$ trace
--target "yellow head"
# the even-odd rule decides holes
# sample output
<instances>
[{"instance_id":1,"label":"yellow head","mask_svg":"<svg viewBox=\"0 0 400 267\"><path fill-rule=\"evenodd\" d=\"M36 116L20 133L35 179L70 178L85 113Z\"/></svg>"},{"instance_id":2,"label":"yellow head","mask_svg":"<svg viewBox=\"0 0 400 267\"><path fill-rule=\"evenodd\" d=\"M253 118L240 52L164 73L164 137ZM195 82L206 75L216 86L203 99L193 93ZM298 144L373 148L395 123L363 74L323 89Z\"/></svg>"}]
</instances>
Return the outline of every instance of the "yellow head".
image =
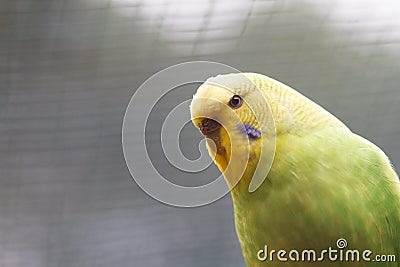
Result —
<instances>
[{"instance_id":1,"label":"yellow head","mask_svg":"<svg viewBox=\"0 0 400 267\"><path fill-rule=\"evenodd\" d=\"M259 160L263 141L272 140L275 135L275 130L272 115L268 104L261 91L256 86L251 78L251 74L230 74L226 75L221 75L208 79L205 83L200 86L191 103L191 114L194 125L199 128L207 139L207 147L216 164L224 175L228 183L231 188L236 185L240 178L252 170L253 172Z\"/></svg>"},{"instance_id":2,"label":"yellow head","mask_svg":"<svg viewBox=\"0 0 400 267\"><path fill-rule=\"evenodd\" d=\"M191 114L194 125L199 128L207 139L207 147L216 164L224 175L231 189L242 178L241 183L249 186L250 193L259 187L266 177L274 159L276 139L279 135L292 134L300 135L316 127L329 125L344 126L341 122L321 107L289 87L264 75L252 73L239 73L237 74L220 75L208 79L205 83L200 86L193 98L191 105Z\"/></svg>"}]
</instances>

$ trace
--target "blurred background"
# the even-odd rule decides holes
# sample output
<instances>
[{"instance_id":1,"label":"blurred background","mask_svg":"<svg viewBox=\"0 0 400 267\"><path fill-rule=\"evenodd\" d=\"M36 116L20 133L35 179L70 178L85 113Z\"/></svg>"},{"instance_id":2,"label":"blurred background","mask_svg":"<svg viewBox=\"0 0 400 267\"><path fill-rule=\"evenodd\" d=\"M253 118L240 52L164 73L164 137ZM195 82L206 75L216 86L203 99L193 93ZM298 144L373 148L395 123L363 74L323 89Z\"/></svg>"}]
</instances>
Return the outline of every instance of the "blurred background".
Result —
<instances>
[{"instance_id":1,"label":"blurred background","mask_svg":"<svg viewBox=\"0 0 400 267\"><path fill-rule=\"evenodd\" d=\"M156 72L173 64L194 60L208 60L222 62L243 71L259 72L275 78L295 88L323 106L349 125L352 130L379 145L388 155L396 168L400 171L400 5L398 1L257 0L219 1L127 0L1 0L0 6L0 267L30 266L95 267L122 266L244 266L234 227L230 196L204 207L188 209L167 206L147 196L131 178L124 161L121 144L121 130L124 113L129 100L139 85ZM157 140L157 130L162 122L162 109L168 110L182 97L190 98L196 86L166 98L151 116L152 135ZM182 133L182 150L195 158L200 134L189 124ZM173 169L159 153L152 153L152 159L160 170L165 170L179 181L194 181L193 176ZM208 172L219 175L214 166Z\"/></svg>"}]
</instances>

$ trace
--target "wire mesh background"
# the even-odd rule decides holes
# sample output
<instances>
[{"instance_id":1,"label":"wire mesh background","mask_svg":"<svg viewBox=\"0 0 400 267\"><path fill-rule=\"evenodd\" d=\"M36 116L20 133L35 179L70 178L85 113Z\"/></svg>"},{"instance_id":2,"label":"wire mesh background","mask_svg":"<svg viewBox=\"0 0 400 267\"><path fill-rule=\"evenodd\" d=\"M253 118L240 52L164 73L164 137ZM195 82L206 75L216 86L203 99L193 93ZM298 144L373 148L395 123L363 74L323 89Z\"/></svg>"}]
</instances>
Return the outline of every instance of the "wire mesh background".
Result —
<instances>
[{"instance_id":1,"label":"wire mesh background","mask_svg":"<svg viewBox=\"0 0 400 267\"><path fill-rule=\"evenodd\" d=\"M210 60L224 63L244 71L253 71L269 75L297 89L326 108L346 123L351 129L379 145L389 155L395 167L400 168L399 114L400 110L400 6L397 1L329 1L325 0L267 1L180 1L108 0L2 0L0 7L0 267L32 266L244 266L234 228L232 208L229 196L202 208L182 209L166 206L150 198L132 181L123 158L121 144L121 128L125 108L136 88L154 73L170 65L191 60ZM188 126L182 147L197 147L199 134ZM160 160L159 168L167 167L167 163ZM175 174L189 180L188 174Z\"/></svg>"}]
</instances>

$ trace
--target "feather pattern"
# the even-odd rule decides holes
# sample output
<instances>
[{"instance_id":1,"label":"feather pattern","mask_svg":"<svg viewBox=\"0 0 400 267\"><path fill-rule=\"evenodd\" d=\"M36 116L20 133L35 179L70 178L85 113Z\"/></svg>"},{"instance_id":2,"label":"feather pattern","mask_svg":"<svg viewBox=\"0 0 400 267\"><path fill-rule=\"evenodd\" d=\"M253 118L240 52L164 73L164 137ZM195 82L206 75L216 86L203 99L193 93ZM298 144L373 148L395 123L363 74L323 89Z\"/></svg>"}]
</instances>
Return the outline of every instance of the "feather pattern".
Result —
<instances>
[{"instance_id":1,"label":"feather pattern","mask_svg":"<svg viewBox=\"0 0 400 267\"><path fill-rule=\"evenodd\" d=\"M246 103L233 113L241 119L241 125L233 120L232 112L205 105L195 105L191 107L192 117L217 116L224 126L220 135L221 145L226 146L227 155L215 157L214 161L224 174L228 183L232 188L231 193L233 202L236 228L245 261L248 266L331 266L344 266L344 262L339 261L303 262L261 261L257 259L257 252L266 245L271 249L299 250L312 249L319 251L335 246L338 238L346 238L350 249L371 250L374 254L395 255L396 262L346 262L346 266L400 266L400 185L398 177L385 153L374 144L350 131L343 123L323 108L291 88L266 76L252 73L222 75L211 78L200 87L194 98L202 97L215 99L226 104L234 93L242 96ZM249 193L248 187L259 161L266 160L260 157L262 142L275 137L276 146L272 166L263 183L255 192ZM231 174L236 172L227 170L228 163L236 168L245 167L243 175L237 184L232 183ZM249 148L249 158L245 160L243 151ZM215 84L224 85L224 90L216 89Z\"/></svg>"}]
</instances>

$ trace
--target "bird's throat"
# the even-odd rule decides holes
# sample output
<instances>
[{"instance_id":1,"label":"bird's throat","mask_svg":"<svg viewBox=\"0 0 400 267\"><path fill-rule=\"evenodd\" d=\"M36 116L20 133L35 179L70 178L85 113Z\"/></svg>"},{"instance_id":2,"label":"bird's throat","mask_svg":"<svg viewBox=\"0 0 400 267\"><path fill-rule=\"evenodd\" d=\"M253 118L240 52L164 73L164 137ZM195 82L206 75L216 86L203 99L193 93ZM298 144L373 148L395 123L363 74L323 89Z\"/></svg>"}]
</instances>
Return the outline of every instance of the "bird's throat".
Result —
<instances>
[{"instance_id":1,"label":"bird's throat","mask_svg":"<svg viewBox=\"0 0 400 267\"><path fill-rule=\"evenodd\" d=\"M257 144L261 139L254 140L250 140L243 136L243 133L239 131L234 131L228 132L223 126L220 129L206 136L207 140L207 147L211 157L212 157L214 162L223 174L229 188L232 189L239 184L240 184L247 189L251 180L246 178L253 176L249 173L254 170L257 163L258 146Z\"/></svg>"},{"instance_id":2,"label":"bird's throat","mask_svg":"<svg viewBox=\"0 0 400 267\"><path fill-rule=\"evenodd\" d=\"M208 150L216 165L217 165L221 172L224 172L227 167L228 163L230 159L231 149L231 145L230 141L229 136L225 128L221 127L221 128L205 136L207 139L207 146Z\"/></svg>"}]
</instances>

